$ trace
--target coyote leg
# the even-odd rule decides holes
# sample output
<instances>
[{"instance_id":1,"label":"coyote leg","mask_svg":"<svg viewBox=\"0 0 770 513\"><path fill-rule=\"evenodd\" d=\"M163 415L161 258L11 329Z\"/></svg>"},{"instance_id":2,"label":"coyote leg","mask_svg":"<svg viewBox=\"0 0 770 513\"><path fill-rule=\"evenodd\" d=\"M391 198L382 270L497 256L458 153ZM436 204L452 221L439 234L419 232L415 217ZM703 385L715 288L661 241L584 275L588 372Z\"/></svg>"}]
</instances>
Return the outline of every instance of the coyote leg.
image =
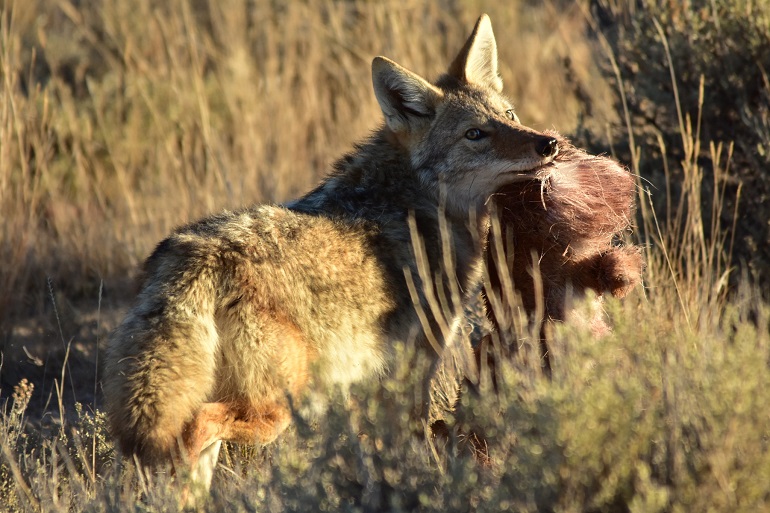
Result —
<instances>
[{"instance_id":1,"label":"coyote leg","mask_svg":"<svg viewBox=\"0 0 770 513\"><path fill-rule=\"evenodd\" d=\"M287 407L277 402L255 408L241 404L217 402L219 403L205 403L187 427L183 438L189 464L195 469L204 454L211 461L212 457L209 453L216 453L221 441L230 441L240 443L269 443L288 427L290 420L290 413ZM216 464L216 456L214 456L212 466Z\"/></svg>"},{"instance_id":2,"label":"coyote leg","mask_svg":"<svg viewBox=\"0 0 770 513\"><path fill-rule=\"evenodd\" d=\"M278 403L273 403L256 408L239 404L218 402L220 403L205 403L187 426L183 438L194 491L186 485L182 492L183 503L190 507L196 507L199 500L203 500L210 488L222 441L230 441L238 443L269 443L288 427L290 420L290 413L287 407Z\"/></svg>"},{"instance_id":3,"label":"coyote leg","mask_svg":"<svg viewBox=\"0 0 770 513\"><path fill-rule=\"evenodd\" d=\"M203 448L198 457L197 464L192 467L191 474L191 481L201 486L203 490L209 490L213 479L214 470L217 463L222 442L221 440L217 440Z\"/></svg>"},{"instance_id":4,"label":"coyote leg","mask_svg":"<svg viewBox=\"0 0 770 513\"><path fill-rule=\"evenodd\" d=\"M217 463L222 442L221 440L216 440L201 450L197 457L196 463L192 463L190 473L190 483L184 483L181 492L181 502L188 509L197 509L204 504L212 483L215 468Z\"/></svg>"}]
</instances>

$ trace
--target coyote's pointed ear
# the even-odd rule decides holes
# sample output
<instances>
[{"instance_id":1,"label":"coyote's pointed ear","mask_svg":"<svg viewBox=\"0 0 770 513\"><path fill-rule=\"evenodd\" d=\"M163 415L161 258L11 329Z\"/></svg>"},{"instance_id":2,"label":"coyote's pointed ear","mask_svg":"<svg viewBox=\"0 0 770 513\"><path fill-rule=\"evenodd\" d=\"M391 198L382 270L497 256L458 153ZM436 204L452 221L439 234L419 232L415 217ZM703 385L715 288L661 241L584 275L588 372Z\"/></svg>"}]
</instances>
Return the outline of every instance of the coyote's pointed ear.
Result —
<instances>
[{"instance_id":1,"label":"coyote's pointed ear","mask_svg":"<svg viewBox=\"0 0 770 513\"><path fill-rule=\"evenodd\" d=\"M376 57L372 63L372 76L374 91L378 102L385 116L386 122L390 129L396 132L410 131L424 120L433 116L437 105L442 96L442 92L437 88L424 79L384 57Z\"/></svg>"},{"instance_id":2,"label":"coyote's pointed ear","mask_svg":"<svg viewBox=\"0 0 770 513\"><path fill-rule=\"evenodd\" d=\"M498 92L502 92L503 84L498 72L498 62L497 47L490 19L486 14L482 14L478 20L471 35L449 68L448 74L463 82L491 88Z\"/></svg>"}]
</instances>

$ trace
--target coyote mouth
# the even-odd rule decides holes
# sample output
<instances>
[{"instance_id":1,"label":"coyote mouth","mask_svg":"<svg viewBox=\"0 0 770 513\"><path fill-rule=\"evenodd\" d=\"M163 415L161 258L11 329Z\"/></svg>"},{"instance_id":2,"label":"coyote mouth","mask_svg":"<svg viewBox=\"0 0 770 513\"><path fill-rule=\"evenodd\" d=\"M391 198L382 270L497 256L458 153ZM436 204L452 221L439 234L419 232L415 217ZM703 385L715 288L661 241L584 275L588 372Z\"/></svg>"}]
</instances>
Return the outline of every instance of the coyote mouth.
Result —
<instances>
[{"instance_id":1,"label":"coyote mouth","mask_svg":"<svg viewBox=\"0 0 770 513\"><path fill-rule=\"evenodd\" d=\"M553 154L540 158L530 158L513 163L515 164L509 169L509 173L521 175L524 178L536 178L540 175L542 171L555 165L555 160L559 153L558 145Z\"/></svg>"},{"instance_id":2,"label":"coyote mouth","mask_svg":"<svg viewBox=\"0 0 770 513\"><path fill-rule=\"evenodd\" d=\"M555 167L554 157L546 159L540 161L524 163L515 166L507 172L518 175L526 179L535 179L540 177L545 170Z\"/></svg>"}]
</instances>

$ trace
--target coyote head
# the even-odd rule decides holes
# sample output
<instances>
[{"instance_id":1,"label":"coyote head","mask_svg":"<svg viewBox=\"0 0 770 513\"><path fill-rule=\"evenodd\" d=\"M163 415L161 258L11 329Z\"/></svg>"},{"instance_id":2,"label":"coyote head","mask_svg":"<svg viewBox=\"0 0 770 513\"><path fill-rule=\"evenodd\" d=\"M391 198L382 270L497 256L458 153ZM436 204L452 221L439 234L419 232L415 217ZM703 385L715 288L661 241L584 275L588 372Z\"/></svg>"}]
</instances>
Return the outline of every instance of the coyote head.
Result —
<instances>
[{"instance_id":1,"label":"coyote head","mask_svg":"<svg viewBox=\"0 0 770 513\"><path fill-rule=\"evenodd\" d=\"M471 35L445 74L433 84L384 57L375 58L372 65L374 91L385 117L386 129L397 143L408 152L411 163L423 185L434 190L446 187L447 197L452 199L446 209L456 209L457 214L468 216L468 209L480 209L499 187L524 179L530 180L541 167L551 162L559 151L557 139L524 126L520 123L511 103L502 93L502 81L498 73L497 48L489 17L483 14L477 22Z\"/></svg>"}]
</instances>

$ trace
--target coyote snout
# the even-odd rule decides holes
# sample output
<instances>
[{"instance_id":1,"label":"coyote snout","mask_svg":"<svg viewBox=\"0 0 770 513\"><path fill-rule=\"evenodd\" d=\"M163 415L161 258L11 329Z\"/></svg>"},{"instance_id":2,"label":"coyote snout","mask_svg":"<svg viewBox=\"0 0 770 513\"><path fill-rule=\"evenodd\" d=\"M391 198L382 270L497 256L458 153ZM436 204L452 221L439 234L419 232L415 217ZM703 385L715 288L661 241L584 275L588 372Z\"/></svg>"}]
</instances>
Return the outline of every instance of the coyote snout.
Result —
<instances>
[{"instance_id":1,"label":"coyote snout","mask_svg":"<svg viewBox=\"0 0 770 513\"><path fill-rule=\"evenodd\" d=\"M521 137L520 149L523 154L517 161L512 171L518 173L526 173L522 178L530 181L533 177L532 172L538 171L542 167L552 162L559 152L558 141L553 137L539 133L529 129L522 128L520 131L525 132Z\"/></svg>"},{"instance_id":2,"label":"coyote snout","mask_svg":"<svg viewBox=\"0 0 770 513\"><path fill-rule=\"evenodd\" d=\"M144 465L187 462L201 481L208 484L221 440L267 444L288 426L290 417L287 397L376 377L386 370L395 342L412 343L435 360L443 347L454 343L452 328L480 281L485 240L489 224L488 199L499 188L534 175L560 151L557 139L522 126L503 92L498 70L497 48L489 19L483 15L447 73L432 83L381 56L372 61L373 91L385 117L382 126L335 165L328 177L313 191L283 206L263 205L218 214L179 228L158 245L145 264L142 289L135 304L110 339L107 350L104 389L111 428L125 454L137 457ZM455 291L457 305L440 312L429 307L437 291Z\"/></svg>"}]
</instances>

